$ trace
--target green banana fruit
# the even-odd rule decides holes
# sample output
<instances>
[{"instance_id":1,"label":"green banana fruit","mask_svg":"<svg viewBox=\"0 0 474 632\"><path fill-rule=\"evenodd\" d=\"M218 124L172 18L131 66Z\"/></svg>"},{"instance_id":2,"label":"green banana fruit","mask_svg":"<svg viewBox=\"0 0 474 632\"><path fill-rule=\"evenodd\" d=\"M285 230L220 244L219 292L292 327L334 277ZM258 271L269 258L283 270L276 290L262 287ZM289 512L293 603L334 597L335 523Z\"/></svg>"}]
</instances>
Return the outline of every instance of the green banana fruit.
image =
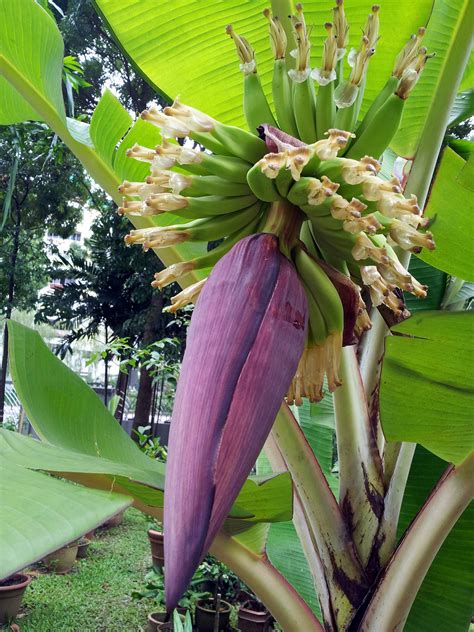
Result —
<instances>
[{"instance_id":1,"label":"green banana fruit","mask_svg":"<svg viewBox=\"0 0 474 632\"><path fill-rule=\"evenodd\" d=\"M258 134L257 129L260 125L266 124L276 126L275 120L269 106L258 76L255 59L255 54L253 49L245 38L235 33L232 25L227 25L226 30L227 34L232 38L236 46L237 53L241 63L240 68L244 75L244 95L243 104L244 114L250 130L253 134Z\"/></svg>"},{"instance_id":2,"label":"green banana fruit","mask_svg":"<svg viewBox=\"0 0 474 632\"><path fill-rule=\"evenodd\" d=\"M308 34L301 4L296 5L297 15L291 17L296 45L296 68L289 71L288 73L293 82L293 109L299 137L302 141L308 144L313 143L317 140L316 119L316 96L313 82L310 75L310 51L311 45Z\"/></svg>"},{"instance_id":3,"label":"green banana fruit","mask_svg":"<svg viewBox=\"0 0 474 632\"><path fill-rule=\"evenodd\" d=\"M131 216L150 216L170 212L190 220L230 213L247 208L256 202L255 196L251 195L228 197L214 195L197 197L186 197L170 193L151 194L145 201L131 201L124 199L123 206L118 209L119 214Z\"/></svg>"},{"instance_id":4,"label":"green banana fruit","mask_svg":"<svg viewBox=\"0 0 474 632\"><path fill-rule=\"evenodd\" d=\"M246 209L209 218L198 219L184 224L175 224L163 227L156 227L132 230L125 238L126 245L143 244L144 249L166 247L186 241L195 242L207 242L223 238L244 227L255 218L261 215L262 203L259 201Z\"/></svg>"},{"instance_id":5,"label":"green banana fruit","mask_svg":"<svg viewBox=\"0 0 474 632\"><path fill-rule=\"evenodd\" d=\"M326 85L319 85L316 104L317 129L318 135L318 139L324 138L325 133L330 129L338 126L336 123L336 108L334 98L334 90L335 88L334 81L332 81ZM353 131L344 127L339 128L348 131Z\"/></svg>"},{"instance_id":6,"label":"green banana fruit","mask_svg":"<svg viewBox=\"0 0 474 632\"><path fill-rule=\"evenodd\" d=\"M274 64L274 69L272 83L272 90L275 109L279 128L292 136L298 137L298 130L295 119L292 104L293 99L292 92L292 86L288 76L286 62L284 58L282 59L275 59Z\"/></svg>"},{"instance_id":7,"label":"green banana fruit","mask_svg":"<svg viewBox=\"0 0 474 632\"><path fill-rule=\"evenodd\" d=\"M329 334L335 331L342 332L344 324L343 321L343 310L341 301L338 292L329 278L323 270L303 248L296 248L294 255L295 264L299 274L320 307L326 326L326 330Z\"/></svg>"},{"instance_id":8,"label":"green banana fruit","mask_svg":"<svg viewBox=\"0 0 474 632\"><path fill-rule=\"evenodd\" d=\"M281 169L276 178L275 181L278 192L282 198L287 198L289 190L293 183L293 177L291 173L290 169L286 168Z\"/></svg>"},{"instance_id":9,"label":"green banana fruit","mask_svg":"<svg viewBox=\"0 0 474 632\"><path fill-rule=\"evenodd\" d=\"M213 267L221 257L229 251L238 241L251 234L255 231L260 221L260 214L243 227L235 231L231 234L219 245L205 254L188 261L174 264L156 274L152 286L160 289L181 278L190 272L198 269L203 270Z\"/></svg>"},{"instance_id":10,"label":"green banana fruit","mask_svg":"<svg viewBox=\"0 0 474 632\"><path fill-rule=\"evenodd\" d=\"M189 135L190 138L201 145L214 154L218 156L234 156L233 152L225 145L208 133L203 133L191 131Z\"/></svg>"},{"instance_id":11,"label":"green banana fruit","mask_svg":"<svg viewBox=\"0 0 474 632\"><path fill-rule=\"evenodd\" d=\"M356 130L356 138L360 137L379 109L386 101L390 95L394 93L398 84L398 78L392 74L378 95L374 100Z\"/></svg>"},{"instance_id":12,"label":"green banana fruit","mask_svg":"<svg viewBox=\"0 0 474 632\"><path fill-rule=\"evenodd\" d=\"M329 179L323 176L321 180L311 177L302 177L299 181L294 183L288 193L288 200L293 204L302 208L307 212L319 215L322 211L324 215L329 215L332 202L331 198L337 190L339 185L331 182Z\"/></svg>"},{"instance_id":13,"label":"green banana fruit","mask_svg":"<svg viewBox=\"0 0 474 632\"><path fill-rule=\"evenodd\" d=\"M268 202L273 202L282 199L278 191L274 179L268 177L262 172L260 163L256 163L247 173L247 183L251 190L258 199Z\"/></svg>"},{"instance_id":14,"label":"green banana fruit","mask_svg":"<svg viewBox=\"0 0 474 632\"><path fill-rule=\"evenodd\" d=\"M216 121L215 126L211 133L214 137L236 156L248 162L255 163L267 153L267 149L264 141L249 132L235 126L226 125Z\"/></svg>"},{"instance_id":15,"label":"green banana fruit","mask_svg":"<svg viewBox=\"0 0 474 632\"><path fill-rule=\"evenodd\" d=\"M347 157L357 159L367 155L373 156L377 158L381 156L392 140L399 127L402 116L405 103L405 99L400 98L396 93L390 96L374 115L362 133L356 140L347 153Z\"/></svg>"},{"instance_id":16,"label":"green banana fruit","mask_svg":"<svg viewBox=\"0 0 474 632\"><path fill-rule=\"evenodd\" d=\"M317 258L321 256L318 248L313 236L309 220L302 222L300 234L300 239L304 244L310 254Z\"/></svg>"},{"instance_id":17,"label":"green banana fruit","mask_svg":"<svg viewBox=\"0 0 474 632\"><path fill-rule=\"evenodd\" d=\"M306 143L313 143L317 140L316 119L316 103L314 86L312 79L309 77L301 82L294 81L293 86L293 107L299 138Z\"/></svg>"},{"instance_id":18,"label":"green banana fruit","mask_svg":"<svg viewBox=\"0 0 474 632\"><path fill-rule=\"evenodd\" d=\"M251 166L251 164L239 158L235 157L218 156L202 152L202 159L198 166L202 166L210 173L235 183L247 183L247 173ZM194 164L189 166L194 166Z\"/></svg>"},{"instance_id":19,"label":"green banana fruit","mask_svg":"<svg viewBox=\"0 0 474 632\"><path fill-rule=\"evenodd\" d=\"M254 195L227 197L212 195L207 196L183 198L181 199L186 201L185 205L170 210L178 216L190 219L197 219L205 217L211 217L228 213L232 213L247 208L255 203L256 199ZM153 209L153 198L149 203Z\"/></svg>"},{"instance_id":20,"label":"green banana fruit","mask_svg":"<svg viewBox=\"0 0 474 632\"><path fill-rule=\"evenodd\" d=\"M335 82L337 78L337 74L336 70L338 53L337 42L337 37L334 33L334 25L328 21L325 25L327 36L324 44L322 62L321 68L312 70L311 76L317 81L319 85L316 105L317 125L318 139L324 138L326 132L335 126L336 114L336 108L334 97Z\"/></svg>"},{"instance_id":21,"label":"green banana fruit","mask_svg":"<svg viewBox=\"0 0 474 632\"><path fill-rule=\"evenodd\" d=\"M283 25L277 16L272 16L270 9L266 9L262 12L267 19L269 24L269 31L271 44L274 55L274 69L272 81L272 88L273 100L279 129L297 138L298 133L293 113L292 104L292 89L289 80L287 69L287 65L285 57L287 48L287 36Z\"/></svg>"},{"instance_id":22,"label":"green banana fruit","mask_svg":"<svg viewBox=\"0 0 474 632\"><path fill-rule=\"evenodd\" d=\"M252 194L247 184L232 182L230 180L215 176L210 175L208 176L185 176L181 183L185 185L181 190L175 192L187 196L196 196L215 195L229 197L247 195ZM175 174L178 176L177 181L180 174Z\"/></svg>"},{"instance_id":23,"label":"green banana fruit","mask_svg":"<svg viewBox=\"0 0 474 632\"><path fill-rule=\"evenodd\" d=\"M271 125L276 127L277 125L263 90L258 74L256 73L247 74L244 78L244 114L250 130L253 134L258 134L257 128L263 124Z\"/></svg>"}]
</instances>

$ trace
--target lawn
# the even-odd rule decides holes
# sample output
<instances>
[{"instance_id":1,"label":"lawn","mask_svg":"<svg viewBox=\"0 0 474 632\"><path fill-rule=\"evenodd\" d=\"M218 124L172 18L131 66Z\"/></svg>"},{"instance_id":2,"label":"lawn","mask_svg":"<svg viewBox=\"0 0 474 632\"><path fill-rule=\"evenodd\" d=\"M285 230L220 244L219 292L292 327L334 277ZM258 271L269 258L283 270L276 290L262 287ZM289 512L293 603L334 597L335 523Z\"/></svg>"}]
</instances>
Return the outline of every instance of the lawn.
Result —
<instances>
[{"instance_id":1,"label":"lawn","mask_svg":"<svg viewBox=\"0 0 474 632\"><path fill-rule=\"evenodd\" d=\"M147 517L135 510L130 508L126 513L122 525L109 529L99 529L90 546L88 558L77 561L71 573L62 576L46 573L39 565L33 569L34 578L28 589L23 602L23 608L17 622L22 632L138 632L146 629L147 613L153 611L153 603L148 600L135 600L130 597L132 591L143 587L145 574L151 567L150 548L147 537Z\"/></svg>"}]
</instances>

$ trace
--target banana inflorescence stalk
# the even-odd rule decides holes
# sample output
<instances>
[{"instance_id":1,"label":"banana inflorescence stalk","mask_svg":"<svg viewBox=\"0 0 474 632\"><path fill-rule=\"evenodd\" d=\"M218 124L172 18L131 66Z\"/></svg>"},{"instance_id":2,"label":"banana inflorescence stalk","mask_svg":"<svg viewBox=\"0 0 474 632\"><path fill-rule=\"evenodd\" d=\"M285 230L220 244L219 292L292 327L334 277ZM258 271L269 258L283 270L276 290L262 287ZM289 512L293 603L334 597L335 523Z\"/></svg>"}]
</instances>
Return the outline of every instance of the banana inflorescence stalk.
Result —
<instances>
[{"instance_id":1,"label":"banana inflorescence stalk","mask_svg":"<svg viewBox=\"0 0 474 632\"><path fill-rule=\"evenodd\" d=\"M399 178L383 179L380 161L398 129L405 103L430 56L421 45L424 29L413 35L398 56L391 76L363 117L361 113L368 68L378 44L380 6L373 5L357 46L348 53L349 72L344 71L349 29L342 0L337 0L332 22L325 23L326 38L319 67L310 69L310 35L300 3L292 16L277 16L265 10L274 58L271 107L258 74L255 54L248 40L228 25L226 31L236 46L243 77L244 112L250 131L221 123L178 99L163 109L153 105L142 113L143 119L160 128L163 141L154 149L136 145L128 151L129 157L150 163L150 174L144 182L124 182L120 188L125 198L119 212L124 215L156 217L156 227L134 230L126 237L127 244L142 244L144 248L159 249L186 242L222 242L201 256L176 264L155 275L154 286L159 288L184 278L193 270L203 278L172 298L171 312L196 301L222 256L229 257L244 237L248 248L260 242L249 239L252 234L270 233L277 237L279 248L306 294L308 314L306 341L295 375L285 376L288 403L300 404L305 397L314 402L322 399L324 387L333 392L341 383L340 363L342 347L356 342L371 325L367 307L375 306L399 319L406 317L402 290L424 298L427 290L399 262L397 249L419 252L422 247L433 249L435 245L414 195L406 199ZM191 566L196 565L225 517L226 506L218 511L209 505L199 541L190 554ZM170 604L175 603L191 568L184 569L170 593ZM287 67L287 35L290 25L294 39L291 66ZM234 318L243 320L246 304L240 306ZM168 556L178 555L174 545L168 545ZM254 262L249 274L259 274ZM179 406L189 407L186 398Z\"/></svg>"}]
</instances>

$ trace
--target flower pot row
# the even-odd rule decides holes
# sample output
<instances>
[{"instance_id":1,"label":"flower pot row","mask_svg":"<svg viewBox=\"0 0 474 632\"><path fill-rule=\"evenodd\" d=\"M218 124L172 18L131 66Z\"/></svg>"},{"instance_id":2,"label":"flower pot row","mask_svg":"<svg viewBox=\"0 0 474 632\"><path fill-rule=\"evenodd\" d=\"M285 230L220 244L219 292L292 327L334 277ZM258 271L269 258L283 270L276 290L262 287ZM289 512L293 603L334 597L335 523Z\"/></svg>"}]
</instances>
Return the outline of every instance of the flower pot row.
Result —
<instances>
[{"instance_id":1,"label":"flower pot row","mask_svg":"<svg viewBox=\"0 0 474 632\"><path fill-rule=\"evenodd\" d=\"M24 593L31 580L29 576L23 573L16 573L0 583L0 625L10 622L18 613ZM96 530L92 530L79 540L68 545L48 555L43 558L43 563L47 569L58 574L66 574L71 570L76 560L87 557L89 545L95 531ZM118 526L123 520L123 511L108 520L103 526L108 527Z\"/></svg>"},{"instance_id":2,"label":"flower pot row","mask_svg":"<svg viewBox=\"0 0 474 632\"><path fill-rule=\"evenodd\" d=\"M251 599L246 599L238 609L238 628L240 632L266 632L271 630L273 618L266 608L258 601ZM195 617L195 624L199 632L214 632L216 613L213 599L200 599L196 602ZM153 567L157 572L162 573L164 566L164 544L163 533L155 529L149 529L147 533L150 543ZM154 632L158 629L173 629L171 623L164 624L165 613L160 612L149 614L148 632ZM219 610L219 630L228 630L231 609L231 605L225 601L221 600ZM214 592L215 582L203 582L198 588L201 592ZM159 627L161 624L169 627Z\"/></svg>"},{"instance_id":3,"label":"flower pot row","mask_svg":"<svg viewBox=\"0 0 474 632\"><path fill-rule=\"evenodd\" d=\"M270 632L273 620L269 612L262 605L253 601L244 603L239 609L238 614L238 628L239 632ZM196 602L195 617L195 624L198 632L215 632L216 610L212 599L203 599ZM148 615L148 621L147 632L153 632L169 630L173 630L173 626L172 622L165 623L166 612L155 612ZM230 622L231 604L221 600L219 604L219 613L218 628L219 632L226 632L229 628ZM181 614L182 619L184 622L184 614Z\"/></svg>"},{"instance_id":4,"label":"flower pot row","mask_svg":"<svg viewBox=\"0 0 474 632\"><path fill-rule=\"evenodd\" d=\"M56 573L57 574L66 574L71 570L76 560L86 558L90 544L90 539L84 537L79 540L59 549L43 558L43 563L48 570Z\"/></svg>"},{"instance_id":5,"label":"flower pot row","mask_svg":"<svg viewBox=\"0 0 474 632\"><path fill-rule=\"evenodd\" d=\"M24 573L17 573L0 583L0 625L7 623L13 619L18 613L24 593L32 579ZM49 570L59 574L64 574L70 571L76 559L85 558L91 541L85 537L80 540L70 544L46 556L43 560L45 567Z\"/></svg>"}]
</instances>

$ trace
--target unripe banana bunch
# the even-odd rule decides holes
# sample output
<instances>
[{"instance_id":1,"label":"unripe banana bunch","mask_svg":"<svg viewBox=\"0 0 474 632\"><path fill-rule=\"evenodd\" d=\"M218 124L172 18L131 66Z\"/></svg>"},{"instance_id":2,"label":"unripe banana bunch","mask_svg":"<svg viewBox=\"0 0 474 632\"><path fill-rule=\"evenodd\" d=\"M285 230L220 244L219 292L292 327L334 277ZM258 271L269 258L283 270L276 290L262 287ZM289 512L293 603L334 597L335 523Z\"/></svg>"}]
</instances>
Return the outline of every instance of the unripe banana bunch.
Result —
<instances>
[{"instance_id":1,"label":"unripe banana bunch","mask_svg":"<svg viewBox=\"0 0 474 632\"><path fill-rule=\"evenodd\" d=\"M342 345L353 344L371 324L361 293L362 286L373 306L386 306L399 320L406 315L401 289L423 298L427 290L399 263L396 248L417 252L422 248L434 249L434 242L414 195L406 199L401 182L395 177L388 181L380 177L380 159L398 129L405 101L415 85L429 56L421 44L425 29L412 36L398 56L392 75L363 118L359 120L368 66L379 39L379 5L372 6L358 48L352 49L346 58L351 70L344 80L344 63L349 31L342 0L337 0L332 22L327 22L321 67L310 69L311 43L301 4L297 4L295 16L273 16L265 10L275 59L272 86L274 110L270 107L258 76L254 51L248 41L228 26L226 31L235 43L244 77L243 106L250 131L223 124L176 98L172 105L161 109L154 105L143 112L141 117L160 128L164 141L153 149L136 145L127 152L130 157L150 163L150 174L144 182L124 182L120 188L125 200L118 212L128 216L156 216L168 212L175 219L168 225L130 231L125 242L159 250L186 241L208 242L222 240L216 248L190 261L177 263L156 274L152 286L162 288L196 270L206 277L220 258L244 238L254 233L275 233L280 239L280 250L292 261L308 297L309 321L307 344L288 395L289 402L299 404L305 396L316 402L322 397L324 380L331 392L340 384L339 361ZM172 312L197 299L205 278L179 292L168 309ZM296 46L290 54L294 67L286 66L287 39L284 21L289 18ZM196 150L195 143L202 145L207 151Z\"/></svg>"}]
</instances>

